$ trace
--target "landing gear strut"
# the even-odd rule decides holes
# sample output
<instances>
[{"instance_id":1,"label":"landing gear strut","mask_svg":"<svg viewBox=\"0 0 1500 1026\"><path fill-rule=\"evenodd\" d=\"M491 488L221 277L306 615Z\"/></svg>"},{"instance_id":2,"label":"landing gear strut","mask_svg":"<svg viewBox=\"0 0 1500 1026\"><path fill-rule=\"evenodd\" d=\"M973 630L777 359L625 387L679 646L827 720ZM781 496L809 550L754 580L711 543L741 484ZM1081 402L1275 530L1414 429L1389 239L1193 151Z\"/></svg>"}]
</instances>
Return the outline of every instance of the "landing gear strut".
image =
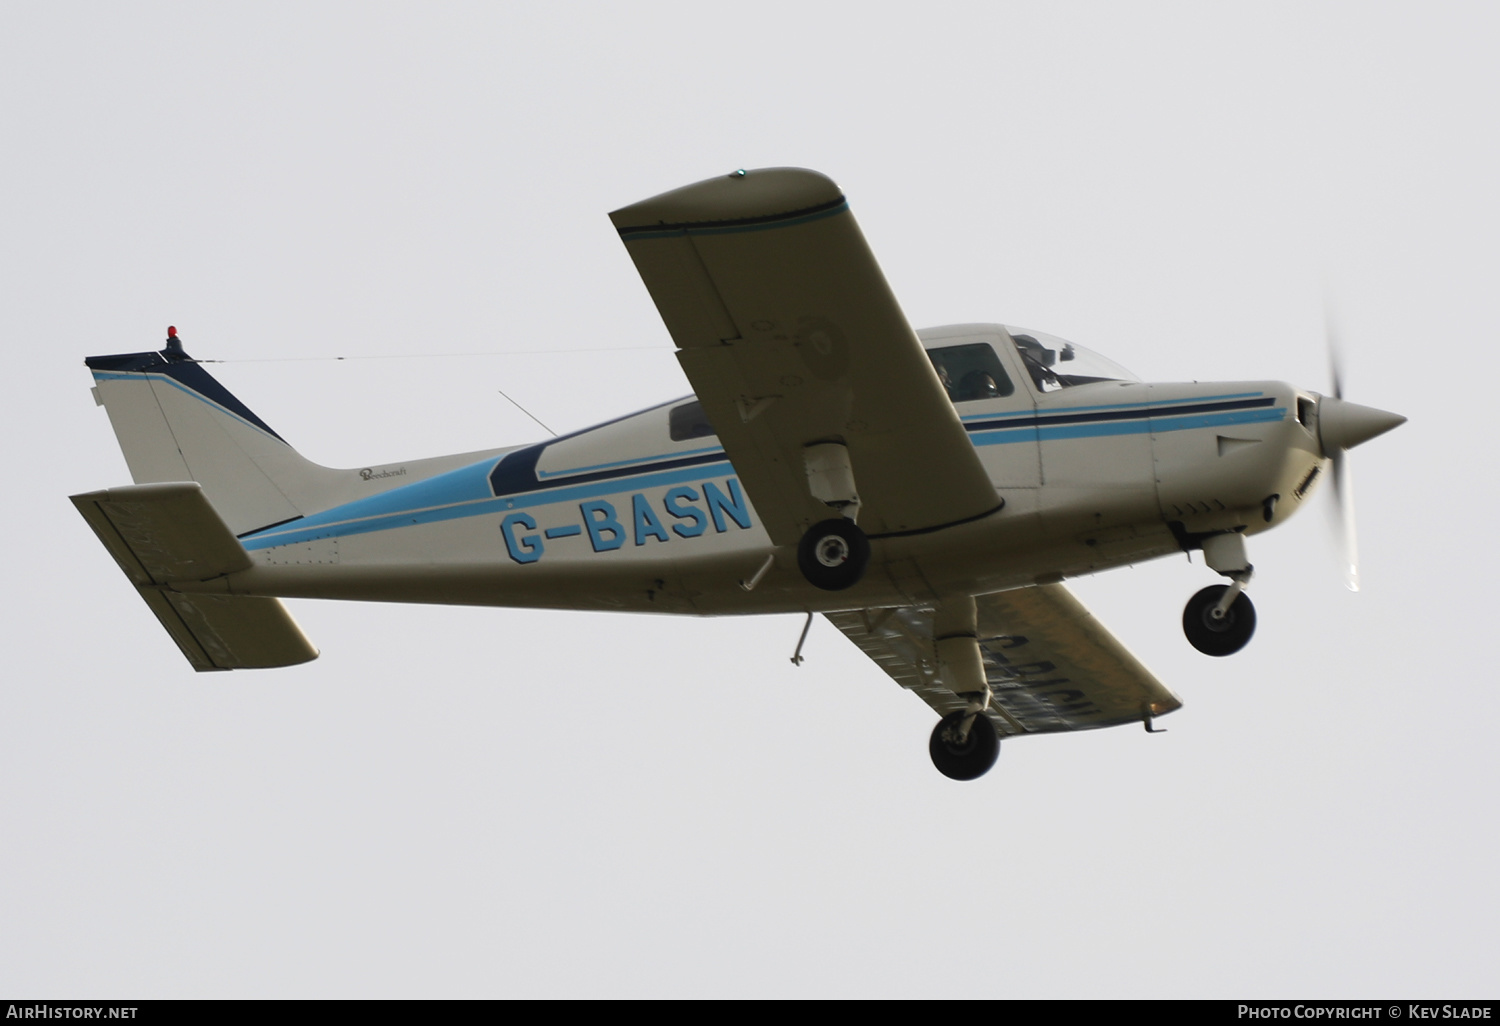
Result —
<instances>
[{"instance_id":1,"label":"landing gear strut","mask_svg":"<svg viewBox=\"0 0 1500 1026\"><path fill-rule=\"evenodd\" d=\"M957 711L946 716L934 727L929 746L930 754L936 768L947 777L957 780L971 780L982 776L994 765L999 753L999 738L992 724L984 715L967 711Z\"/></svg>"},{"instance_id":2,"label":"landing gear strut","mask_svg":"<svg viewBox=\"0 0 1500 1026\"><path fill-rule=\"evenodd\" d=\"M1189 600L1183 614L1183 629L1192 647L1205 654L1218 657L1230 655L1242 649L1254 634L1257 616L1250 600L1243 592L1252 577L1253 569L1246 556L1243 533L1228 532L1206 538L1202 545L1205 562L1232 583L1204 588Z\"/></svg>"},{"instance_id":3,"label":"landing gear strut","mask_svg":"<svg viewBox=\"0 0 1500 1026\"><path fill-rule=\"evenodd\" d=\"M835 517L821 522L808 529L798 546L798 565L805 578L816 587L830 591L844 590L856 584L864 575L870 556L870 544L863 530L846 517Z\"/></svg>"}]
</instances>

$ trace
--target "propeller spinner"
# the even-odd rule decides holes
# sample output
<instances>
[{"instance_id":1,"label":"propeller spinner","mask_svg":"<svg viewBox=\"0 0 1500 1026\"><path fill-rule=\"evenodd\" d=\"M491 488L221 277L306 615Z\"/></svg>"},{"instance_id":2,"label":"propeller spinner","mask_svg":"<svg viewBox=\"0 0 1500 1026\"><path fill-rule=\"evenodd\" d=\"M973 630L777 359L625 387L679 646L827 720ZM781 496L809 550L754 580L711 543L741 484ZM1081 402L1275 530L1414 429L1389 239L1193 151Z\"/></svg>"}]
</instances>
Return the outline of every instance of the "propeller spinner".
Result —
<instances>
[{"instance_id":1,"label":"propeller spinner","mask_svg":"<svg viewBox=\"0 0 1500 1026\"><path fill-rule=\"evenodd\" d=\"M1342 374L1335 333L1330 322L1328 337L1333 394L1322 396L1318 404L1318 439L1323 455L1331 461L1332 484L1335 501L1335 530L1339 540L1346 584L1351 591L1359 591L1357 547L1352 479L1345 453L1351 448L1404 424L1407 418L1398 414L1350 402L1343 398Z\"/></svg>"}]
</instances>

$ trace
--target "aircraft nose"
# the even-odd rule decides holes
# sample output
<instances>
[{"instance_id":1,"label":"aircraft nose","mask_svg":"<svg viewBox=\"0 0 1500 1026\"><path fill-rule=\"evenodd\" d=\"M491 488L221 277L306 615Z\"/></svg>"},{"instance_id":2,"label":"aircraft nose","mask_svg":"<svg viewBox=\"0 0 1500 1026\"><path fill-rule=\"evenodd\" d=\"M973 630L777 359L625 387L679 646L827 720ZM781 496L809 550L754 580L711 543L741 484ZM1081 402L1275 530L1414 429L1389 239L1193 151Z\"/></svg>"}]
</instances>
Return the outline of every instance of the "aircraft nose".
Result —
<instances>
[{"instance_id":1,"label":"aircraft nose","mask_svg":"<svg viewBox=\"0 0 1500 1026\"><path fill-rule=\"evenodd\" d=\"M1319 441L1325 456L1331 457L1340 451L1349 449L1391 430L1406 422L1407 418L1397 414L1330 396L1322 396L1318 406L1318 429Z\"/></svg>"}]
</instances>

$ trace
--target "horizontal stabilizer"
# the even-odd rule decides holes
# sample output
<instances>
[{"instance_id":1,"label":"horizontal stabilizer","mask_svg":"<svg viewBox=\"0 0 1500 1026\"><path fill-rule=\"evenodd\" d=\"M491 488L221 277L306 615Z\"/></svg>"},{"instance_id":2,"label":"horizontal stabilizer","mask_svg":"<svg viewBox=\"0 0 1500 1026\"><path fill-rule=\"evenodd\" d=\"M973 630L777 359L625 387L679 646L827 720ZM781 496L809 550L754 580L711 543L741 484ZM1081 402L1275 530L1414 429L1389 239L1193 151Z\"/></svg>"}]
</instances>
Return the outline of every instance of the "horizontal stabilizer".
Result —
<instances>
[{"instance_id":1,"label":"horizontal stabilizer","mask_svg":"<svg viewBox=\"0 0 1500 1026\"><path fill-rule=\"evenodd\" d=\"M318 654L280 601L276 598L174 591L173 584L208 580L251 567L252 560L194 481L130 486L77 495L70 498L197 671L287 666L309 661Z\"/></svg>"}]
</instances>

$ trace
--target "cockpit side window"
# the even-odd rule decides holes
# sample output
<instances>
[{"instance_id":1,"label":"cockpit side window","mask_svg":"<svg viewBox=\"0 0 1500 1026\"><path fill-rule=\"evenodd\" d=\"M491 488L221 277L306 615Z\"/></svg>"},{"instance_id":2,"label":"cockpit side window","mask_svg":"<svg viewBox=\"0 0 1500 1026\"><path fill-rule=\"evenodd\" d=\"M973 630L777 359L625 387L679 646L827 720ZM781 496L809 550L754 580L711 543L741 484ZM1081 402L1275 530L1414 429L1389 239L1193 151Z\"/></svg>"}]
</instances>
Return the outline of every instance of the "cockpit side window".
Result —
<instances>
[{"instance_id":1,"label":"cockpit side window","mask_svg":"<svg viewBox=\"0 0 1500 1026\"><path fill-rule=\"evenodd\" d=\"M1002 366L992 346L986 343L973 343L930 349L927 352L951 401L957 403L1009 396L1014 393L1014 385Z\"/></svg>"},{"instance_id":2,"label":"cockpit side window","mask_svg":"<svg viewBox=\"0 0 1500 1026\"><path fill-rule=\"evenodd\" d=\"M1008 328L1023 363L1038 392L1047 393L1074 386L1111 381L1129 381L1138 380L1129 371L1085 348L1045 334Z\"/></svg>"},{"instance_id":3,"label":"cockpit side window","mask_svg":"<svg viewBox=\"0 0 1500 1026\"><path fill-rule=\"evenodd\" d=\"M705 414L700 402L694 401L671 408L669 412L669 434L672 441L684 441L692 439L713 436L715 431Z\"/></svg>"},{"instance_id":4,"label":"cockpit side window","mask_svg":"<svg viewBox=\"0 0 1500 1026\"><path fill-rule=\"evenodd\" d=\"M1035 337L1025 334L1012 335L1025 367L1039 392L1055 391L1065 386L1054 369L1059 355L1059 351L1046 348ZM1065 359L1071 359L1071 345L1066 352Z\"/></svg>"}]
</instances>

